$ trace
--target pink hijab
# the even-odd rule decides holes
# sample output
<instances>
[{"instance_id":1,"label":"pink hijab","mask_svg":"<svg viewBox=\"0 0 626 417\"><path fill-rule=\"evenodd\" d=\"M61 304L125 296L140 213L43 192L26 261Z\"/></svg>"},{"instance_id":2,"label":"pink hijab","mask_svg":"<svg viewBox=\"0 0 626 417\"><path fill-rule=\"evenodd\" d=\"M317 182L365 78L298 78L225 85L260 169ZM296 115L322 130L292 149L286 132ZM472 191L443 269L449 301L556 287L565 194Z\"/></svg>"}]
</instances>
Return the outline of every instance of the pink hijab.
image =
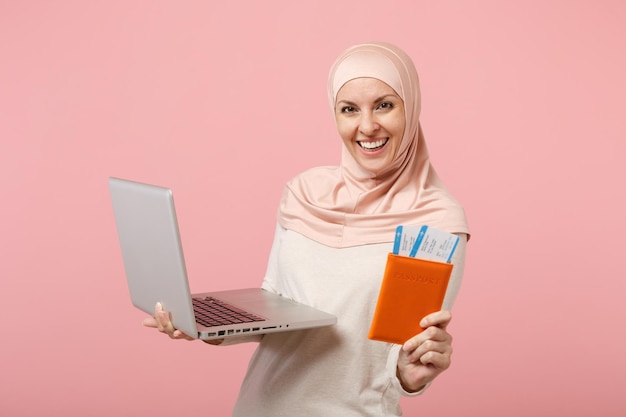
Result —
<instances>
[{"instance_id":1,"label":"pink hijab","mask_svg":"<svg viewBox=\"0 0 626 417\"><path fill-rule=\"evenodd\" d=\"M378 79L390 85L404 101L406 115L406 126L398 152L389 168L377 176L363 169L352 157L344 145L342 150L341 165L337 167L319 167L308 170L288 182L282 196L279 212L279 224L285 228L295 231L325 245L338 248L393 241L396 225L427 225L453 233L469 233L463 209L447 190L431 164L419 121L421 102L418 76L412 60L400 48L384 43L368 43L351 47L342 53L331 68L328 83L329 103L334 115L336 96L340 88L347 82L356 78L369 77Z\"/></svg>"}]
</instances>

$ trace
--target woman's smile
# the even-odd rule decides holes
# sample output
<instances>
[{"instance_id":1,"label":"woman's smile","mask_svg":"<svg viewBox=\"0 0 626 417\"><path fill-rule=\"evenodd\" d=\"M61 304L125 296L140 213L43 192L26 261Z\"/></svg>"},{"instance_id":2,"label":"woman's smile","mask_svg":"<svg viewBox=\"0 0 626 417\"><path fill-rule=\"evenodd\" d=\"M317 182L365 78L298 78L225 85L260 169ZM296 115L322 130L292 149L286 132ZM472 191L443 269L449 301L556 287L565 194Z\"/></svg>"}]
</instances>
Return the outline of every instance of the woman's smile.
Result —
<instances>
[{"instance_id":1,"label":"woman's smile","mask_svg":"<svg viewBox=\"0 0 626 417\"><path fill-rule=\"evenodd\" d=\"M390 138L381 138L383 139L373 140L367 140L357 141L357 142L361 148L365 151L369 153L377 151L384 147L388 142Z\"/></svg>"}]
</instances>

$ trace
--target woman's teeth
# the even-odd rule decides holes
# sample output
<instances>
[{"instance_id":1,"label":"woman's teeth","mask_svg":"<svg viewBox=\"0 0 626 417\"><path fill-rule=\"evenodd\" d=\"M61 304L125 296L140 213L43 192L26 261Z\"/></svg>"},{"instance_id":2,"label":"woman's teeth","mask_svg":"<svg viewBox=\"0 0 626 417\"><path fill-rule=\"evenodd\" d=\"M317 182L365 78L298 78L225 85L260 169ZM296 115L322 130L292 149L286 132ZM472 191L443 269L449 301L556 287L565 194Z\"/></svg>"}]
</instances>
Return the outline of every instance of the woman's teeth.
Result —
<instances>
[{"instance_id":1,"label":"woman's teeth","mask_svg":"<svg viewBox=\"0 0 626 417\"><path fill-rule=\"evenodd\" d=\"M368 150L372 150L383 147L387 142L389 138L387 138L379 140L366 142L360 141L357 143L363 148Z\"/></svg>"}]
</instances>

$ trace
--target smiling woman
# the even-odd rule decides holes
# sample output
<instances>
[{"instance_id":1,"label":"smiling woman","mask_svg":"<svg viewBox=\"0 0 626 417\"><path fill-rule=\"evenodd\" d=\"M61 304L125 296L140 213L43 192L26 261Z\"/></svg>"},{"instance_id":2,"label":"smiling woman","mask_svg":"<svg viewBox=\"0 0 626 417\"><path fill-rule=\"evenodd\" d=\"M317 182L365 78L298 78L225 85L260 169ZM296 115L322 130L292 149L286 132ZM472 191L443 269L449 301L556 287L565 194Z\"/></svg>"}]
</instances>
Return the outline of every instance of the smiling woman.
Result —
<instances>
[{"instance_id":1,"label":"smiling woman","mask_svg":"<svg viewBox=\"0 0 626 417\"><path fill-rule=\"evenodd\" d=\"M382 416L400 416L400 397L419 395L450 363L452 337L446 329L451 319L449 311L438 311L419 319L423 330L400 345L370 340L367 336L387 258L398 224L426 224L461 236L452 262L454 266L445 301L446 308L451 308L459 288L463 271L466 239L469 233L463 209L447 191L432 168L419 123L420 100L417 74L410 58L395 46L383 43L356 45L341 55L331 69L328 83L330 104L343 145L341 166L313 168L295 177L285 187L280 205L278 223L263 285L264 289L333 314L338 318L336 326L253 337L226 338L221 345L245 342L259 342L258 347L249 365L234 411L234 416ZM144 322L175 339L189 339L173 326L168 312L157 307L154 317Z\"/></svg>"},{"instance_id":2,"label":"smiling woman","mask_svg":"<svg viewBox=\"0 0 626 417\"><path fill-rule=\"evenodd\" d=\"M335 117L338 131L348 152L363 168L377 175L382 174L395 158L403 136L405 125L404 103L392 87L384 82L374 78L357 78L347 82L342 86L337 95L337 102L335 106Z\"/></svg>"}]
</instances>

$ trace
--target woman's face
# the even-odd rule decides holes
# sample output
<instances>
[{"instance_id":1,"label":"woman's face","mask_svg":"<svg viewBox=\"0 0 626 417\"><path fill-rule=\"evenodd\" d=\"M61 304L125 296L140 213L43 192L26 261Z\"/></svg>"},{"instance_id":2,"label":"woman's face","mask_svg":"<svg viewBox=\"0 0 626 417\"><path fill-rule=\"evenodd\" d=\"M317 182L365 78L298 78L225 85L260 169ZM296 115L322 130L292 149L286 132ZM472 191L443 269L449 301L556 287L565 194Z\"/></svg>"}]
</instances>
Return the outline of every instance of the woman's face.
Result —
<instances>
[{"instance_id":1,"label":"woman's face","mask_svg":"<svg viewBox=\"0 0 626 417\"><path fill-rule=\"evenodd\" d=\"M338 131L346 147L354 159L366 170L375 174L379 174L392 163L402 140L405 127L405 114L403 101L389 85L375 78L356 78L345 83L337 93L335 111L335 117Z\"/></svg>"}]
</instances>

